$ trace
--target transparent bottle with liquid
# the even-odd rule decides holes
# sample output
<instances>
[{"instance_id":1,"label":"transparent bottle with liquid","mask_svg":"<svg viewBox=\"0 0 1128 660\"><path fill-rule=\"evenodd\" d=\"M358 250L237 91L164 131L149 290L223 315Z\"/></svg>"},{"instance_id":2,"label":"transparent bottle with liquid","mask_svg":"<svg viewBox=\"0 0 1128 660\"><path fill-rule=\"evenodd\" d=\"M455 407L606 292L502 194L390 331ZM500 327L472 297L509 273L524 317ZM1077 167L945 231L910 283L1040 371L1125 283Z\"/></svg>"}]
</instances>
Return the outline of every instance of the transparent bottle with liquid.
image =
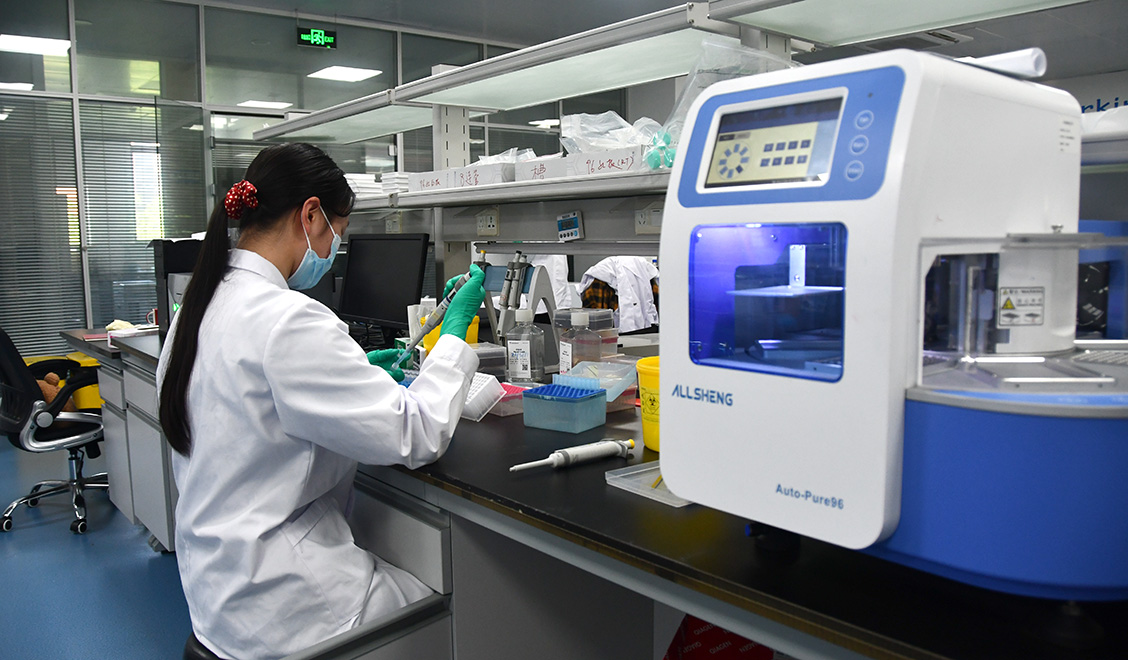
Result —
<instances>
[{"instance_id":1,"label":"transparent bottle with liquid","mask_svg":"<svg viewBox=\"0 0 1128 660\"><path fill-rule=\"evenodd\" d=\"M589 316L587 312L573 312L571 316L571 327L561 335L559 351L560 361L559 370L561 374L567 373L575 365L585 361L599 362L602 358L602 336L588 328Z\"/></svg>"},{"instance_id":2,"label":"transparent bottle with liquid","mask_svg":"<svg viewBox=\"0 0 1128 660\"><path fill-rule=\"evenodd\" d=\"M533 324L533 309L519 309L515 313L517 325L506 334L507 378L511 383L540 383L544 377L544 331Z\"/></svg>"}]
</instances>

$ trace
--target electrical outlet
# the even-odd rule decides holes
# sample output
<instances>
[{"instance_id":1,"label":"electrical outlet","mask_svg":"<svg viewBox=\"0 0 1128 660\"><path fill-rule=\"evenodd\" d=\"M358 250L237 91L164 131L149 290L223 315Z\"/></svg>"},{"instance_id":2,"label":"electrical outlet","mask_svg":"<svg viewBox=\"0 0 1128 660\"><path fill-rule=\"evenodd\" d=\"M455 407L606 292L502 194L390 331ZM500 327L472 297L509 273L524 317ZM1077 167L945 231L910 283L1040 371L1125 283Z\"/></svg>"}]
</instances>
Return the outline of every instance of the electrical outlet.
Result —
<instances>
[{"instance_id":1,"label":"electrical outlet","mask_svg":"<svg viewBox=\"0 0 1128 660\"><path fill-rule=\"evenodd\" d=\"M661 234L661 228L663 209L661 203L653 202L644 208L634 211L635 221L635 235L652 234Z\"/></svg>"},{"instance_id":2,"label":"electrical outlet","mask_svg":"<svg viewBox=\"0 0 1128 660\"><path fill-rule=\"evenodd\" d=\"M499 236L499 219L500 215L498 207L494 206L481 211L476 214L477 232L477 236Z\"/></svg>"},{"instance_id":3,"label":"electrical outlet","mask_svg":"<svg viewBox=\"0 0 1128 660\"><path fill-rule=\"evenodd\" d=\"M390 234L397 234L402 233L402 215L398 212L386 217L385 222L385 233Z\"/></svg>"}]
</instances>

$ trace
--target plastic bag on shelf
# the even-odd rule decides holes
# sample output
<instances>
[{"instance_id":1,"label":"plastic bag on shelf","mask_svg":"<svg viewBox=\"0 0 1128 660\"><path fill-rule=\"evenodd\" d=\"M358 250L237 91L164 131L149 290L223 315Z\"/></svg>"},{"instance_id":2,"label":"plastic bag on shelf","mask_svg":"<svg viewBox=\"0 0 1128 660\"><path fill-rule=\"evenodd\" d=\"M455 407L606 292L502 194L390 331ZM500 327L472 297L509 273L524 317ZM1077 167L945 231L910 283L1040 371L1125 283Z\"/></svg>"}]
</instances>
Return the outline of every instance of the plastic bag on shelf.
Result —
<instances>
[{"instance_id":1,"label":"plastic bag on shelf","mask_svg":"<svg viewBox=\"0 0 1128 660\"><path fill-rule=\"evenodd\" d=\"M614 150L634 146L650 144L655 136L663 128L654 119L643 117L631 125L613 110L598 114L574 114L561 117L561 144L569 154L589 153Z\"/></svg>"},{"instance_id":2,"label":"plastic bag on shelf","mask_svg":"<svg viewBox=\"0 0 1128 660\"><path fill-rule=\"evenodd\" d=\"M703 40L701 53L690 72L684 89L669 117L650 142L645 157L650 168L672 167L681 133L690 107L703 90L715 83L730 79L801 66L800 63L790 61L769 52L734 44L731 39L709 36Z\"/></svg>"},{"instance_id":3,"label":"plastic bag on shelf","mask_svg":"<svg viewBox=\"0 0 1128 660\"><path fill-rule=\"evenodd\" d=\"M535 152L531 149L520 149L513 147L504 152L490 156L481 156L475 165L484 165L502 163L517 163L536 158Z\"/></svg>"}]
</instances>

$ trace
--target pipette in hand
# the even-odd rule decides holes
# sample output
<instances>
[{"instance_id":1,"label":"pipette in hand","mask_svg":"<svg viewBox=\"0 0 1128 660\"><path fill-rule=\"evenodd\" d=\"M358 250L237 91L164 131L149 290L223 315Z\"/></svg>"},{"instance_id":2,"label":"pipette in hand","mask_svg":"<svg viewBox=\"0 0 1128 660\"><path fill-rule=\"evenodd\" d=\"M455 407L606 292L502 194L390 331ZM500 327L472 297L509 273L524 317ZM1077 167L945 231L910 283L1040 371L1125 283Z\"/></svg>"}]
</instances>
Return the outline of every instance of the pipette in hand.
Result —
<instances>
[{"instance_id":1,"label":"pipette in hand","mask_svg":"<svg viewBox=\"0 0 1128 660\"><path fill-rule=\"evenodd\" d=\"M604 439L598 442L566 448L554 451L549 457L541 460L515 465L510 468L510 472L515 472L543 466L550 466L554 468L564 467L607 457L627 457L635 445L633 439L623 440Z\"/></svg>"},{"instance_id":2,"label":"pipette in hand","mask_svg":"<svg viewBox=\"0 0 1128 660\"><path fill-rule=\"evenodd\" d=\"M412 353L423 338L441 324L444 315L456 293L471 279L471 273L467 272L458 279L444 298L439 302L434 311L430 313L416 338L409 343L393 363L393 367L398 366L408 356Z\"/></svg>"}]
</instances>

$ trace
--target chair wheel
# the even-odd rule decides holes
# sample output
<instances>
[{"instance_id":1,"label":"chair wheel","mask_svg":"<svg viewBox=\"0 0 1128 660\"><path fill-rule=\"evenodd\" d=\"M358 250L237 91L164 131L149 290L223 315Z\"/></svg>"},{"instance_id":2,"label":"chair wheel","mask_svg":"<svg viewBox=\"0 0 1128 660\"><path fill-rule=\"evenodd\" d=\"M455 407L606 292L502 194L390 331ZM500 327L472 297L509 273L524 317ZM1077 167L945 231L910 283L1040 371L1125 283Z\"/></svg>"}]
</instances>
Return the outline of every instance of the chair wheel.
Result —
<instances>
[{"instance_id":1,"label":"chair wheel","mask_svg":"<svg viewBox=\"0 0 1128 660\"><path fill-rule=\"evenodd\" d=\"M3 517L0 521L0 531L4 532L8 532L12 530L13 526L12 519L9 517Z\"/></svg>"},{"instance_id":2,"label":"chair wheel","mask_svg":"<svg viewBox=\"0 0 1128 660\"><path fill-rule=\"evenodd\" d=\"M33 508L38 506L39 502L38 498L34 498L26 501L26 506L30 507L28 508Z\"/></svg>"},{"instance_id":3,"label":"chair wheel","mask_svg":"<svg viewBox=\"0 0 1128 660\"><path fill-rule=\"evenodd\" d=\"M85 534L88 528L87 523L85 519L79 519L72 522L70 526L71 531L76 534Z\"/></svg>"}]
</instances>

